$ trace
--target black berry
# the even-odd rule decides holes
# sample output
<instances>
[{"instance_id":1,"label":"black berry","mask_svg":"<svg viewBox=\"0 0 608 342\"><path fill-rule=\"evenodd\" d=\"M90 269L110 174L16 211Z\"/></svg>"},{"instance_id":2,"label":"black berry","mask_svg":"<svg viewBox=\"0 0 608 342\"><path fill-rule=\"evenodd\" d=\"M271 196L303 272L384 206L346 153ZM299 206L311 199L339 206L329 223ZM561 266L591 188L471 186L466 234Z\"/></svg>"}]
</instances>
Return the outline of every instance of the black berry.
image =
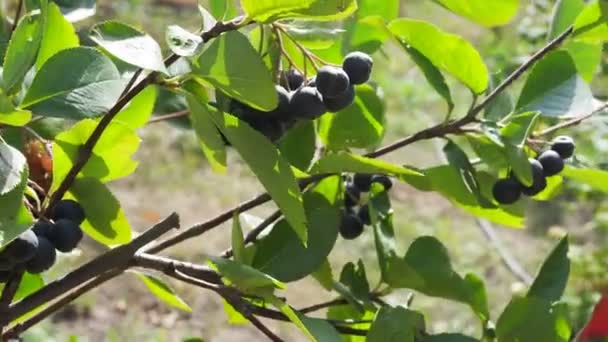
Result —
<instances>
[{"instance_id":1,"label":"black berry","mask_svg":"<svg viewBox=\"0 0 608 342\"><path fill-rule=\"evenodd\" d=\"M361 206L358 211L357 215L359 219L363 224L367 225L371 225L371 218L369 210L369 206L367 204L362 206Z\"/></svg>"},{"instance_id":2,"label":"black berry","mask_svg":"<svg viewBox=\"0 0 608 342\"><path fill-rule=\"evenodd\" d=\"M7 271L12 270L15 264L14 263L6 254L4 251L0 253L0 271Z\"/></svg>"},{"instance_id":3,"label":"black berry","mask_svg":"<svg viewBox=\"0 0 608 342\"><path fill-rule=\"evenodd\" d=\"M353 184L362 192L369 192L371 187L373 174L370 174L358 173L354 175L353 180Z\"/></svg>"},{"instance_id":4,"label":"black berry","mask_svg":"<svg viewBox=\"0 0 608 342\"><path fill-rule=\"evenodd\" d=\"M373 183L378 183L383 185L385 190L385 191L389 191L392 187L393 185L392 181L388 176L384 175L373 175L371 181Z\"/></svg>"},{"instance_id":5,"label":"black berry","mask_svg":"<svg viewBox=\"0 0 608 342\"><path fill-rule=\"evenodd\" d=\"M62 219L57 221L48 234L47 239L54 245L56 249L62 252L69 252L73 250L83 238L83 233L81 228L74 221Z\"/></svg>"},{"instance_id":6,"label":"black berry","mask_svg":"<svg viewBox=\"0 0 608 342\"><path fill-rule=\"evenodd\" d=\"M359 203L361 194L360 190L355 186L352 184L347 184L345 189L344 198L344 205L348 208L356 206Z\"/></svg>"},{"instance_id":7,"label":"black berry","mask_svg":"<svg viewBox=\"0 0 608 342\"><path fill-rule=\"evenodd\" d=\"M308 86L300 88L292 95L290 103L290 111L291 115L297 118L314 120L322 115L326 112L326 108L323 102L323 98L316 88Z\"/></svg>"},{"instance_id":8,"label":"black berry","mask_svg":"<svg viewBox=\"0 0 608 342\"><path fill-rule=\"evenodd\" d=\"M303 74L298 71L294 69L289 69L291 70L285 71L281 81L289 90L294 90L298 88L303 84L304 80L305 80Z\"/></svg>"},{"instance_id":9,"label":"black berry","mask_svg":"<svg viewBox=\"0 0 608 342\"><path fill-rule=\"evenodd\" d=\"M551 176L559 174L564 168L564 162L562 158L559 153L553 150L547 150L541 154L538 158L539 161L542 165L545 177Z\"/></svg>"},{"instance_id":10,"label":"black berry","mask_svg":"<svg viewBox=\"0 0 608 342\"><path fill-rule=\"evenodd\" d=\"M249 117L242 120L248 123L251 127L265 136L271 141L274 142L278 141L283 135L284 131L282 123L278 119L271 117Z\"/></svg>"},{"instance_id":11,"label":"black berry","mask_svg":"<svg viewBox=\"0 0 608 342\"><path fill-rule=\"evenodd\" d=\"M316 86L320 94L325 98L332 98L338 96L347 91L350 84L349 78L345 71L340 68L329 66L325 66L318 70L316 77Z\"/></svg>"},{"instance_id":12,"label":"black berry","mask_svg":"<svg viewBox=\"0 0 608 342\"><path fill-rule=\"evenodd\" d=\"M343 68L346 73L349 77L351 84L362 84L368 81L370 77L373 65L373 61L371 57L365 53L359 52L352 52L346 56L343 62Z\"/></svg>"},{"instance_id":13,"label":"black berry","mask_svg":"<svg viewBox=\"0 0 608 342\"><path fill-rule=\"evenodd\" d=\"M273 110L268 113L274 117L279 117L277 118L283 117L287 115L289 110L290 95L288 91L281 86L277 85L275 87L277 92L278 102L277 107Z\"/></svg>"},{"instance_id":14,"label":"black berry","mask_svg":"<svg viewBox=\"0 0 608 342\"><path fill-rule=\"evenodd\" d=\"M532 172L533 180L532 185L526 187L522 187L522 193L528 196L533 196L539 193L545 189L547 185L547 182L545 176L545 172L541 163L537 160L532 159L530 162L532 168Z\"/></svg>"},{"instance_id":15,"label":"black berry","mask_svg":"<svg viewBox=\"0 0 608 342\"><path fill-rule=\"evenodd\" d=\"M564 159L570 158L574 153L575 148L575 144L572 138L568 136L558 136L552 141L551 148L554 152L555 151Z\"/></svg>"},{"instance_id":16,"label":"black berry","mask_svg":"<svg viewBox=\"0 0 608 342\"><path fill-rule=\"evenodd\" d=\"M25 264L25 268L27 272L34 274L42 273L52 267L55 262L56 258L56 253L55 248L51 242L47 238L43 237L39 237L39 243L37 252L35 256L29 261Z\"/></svg>"},{"instance_id":17,"label":"black berry","mask_svg":"<svg viewBox=\"0 0 608 342\"><path fill-rule=\"evenodd\" d=\"M34 225L32 229L33 232L38 236L46 236L53 226L52 223L39 220Z\"/></svg>"},{"instance_id":18,"label":"black berry","mask_svg":"<svg viewBox=\"0 0 608 342\"><path fill-rule=\"evenodd\" d=\"M350 211L344 211L342 217L341 223L340 224L339 231L341 235L344 239L351 240L356 238L362 234L364 226L360 219L355 214Z\"/></svg>"},{"instance_id":19,"label":"black berry","mask_svg":"<svg viewBox=\"0 0 608 342\"><path fill-rule=\"evenodd\" d=\"M53 207L51 218L55 221L62 219L68 219L80 224L85 220L85 213L83 209L80 204L75 201L71 200L61 200Z\"/></svg>"},{"instance_id":20,"label":"black berry","mask_svg":"<svg viewBox=\"0 0 608 342\"><path fill-rule=\"evenodd\" d=\"M4 283L8 282L12 274L12 272L8 271L0 271L0 283Z\"/></svg>"},{"instance_id":21,"label":"black berry","mask_svg":"<svg viewBox=\"0 0 608 342\"><path fill-rule=\"evenodd\" d=\"M521 194L521 186L515 179L509 178L498 180L494 185L492 191L493 196L498 203L503 204L511 204L516 202L520 198Z\"/></svg>"},{"instance_id":22,"label":"black berry","mask_svg":"<svg viewBox=\"0 0 608 342\"><path fill-rule=\"evenodd\" d=\"M27 261L34 257L36 253L39 246L39 240L35 233L31 230L27 230L21 234L7 246L5 250L7 257L11 260L16 263L22 263Z\"/></svg>"},{"instance_id":23,"label":"black berry","mask_svg":"<svg viewBox=\"0 0 608 342\"><path fill-rule=\"evenodd\" d=\"M323 101L326 107L328 112L338 112L350 106L354 102L355 96L355 90L354 86L350 85L346 91L332 98L327 97L323 97Z\"/></svg>"}]
</instances>

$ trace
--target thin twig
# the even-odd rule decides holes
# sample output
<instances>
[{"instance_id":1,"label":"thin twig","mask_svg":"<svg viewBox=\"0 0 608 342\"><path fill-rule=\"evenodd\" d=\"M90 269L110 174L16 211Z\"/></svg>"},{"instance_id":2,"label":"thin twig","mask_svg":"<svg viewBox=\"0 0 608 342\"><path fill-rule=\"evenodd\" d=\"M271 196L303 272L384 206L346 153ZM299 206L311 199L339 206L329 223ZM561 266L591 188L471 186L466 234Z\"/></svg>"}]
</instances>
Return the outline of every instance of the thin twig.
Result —
<instances>
[{"instance_id":1,"label":"thin twig","mask_svg":"<svg viewBox=\"0 0 608 342\"><path fill-rule=\"evenodd\" d=\"M305 71L304 73L293 60L287 51L285 50L283 41L281 35L281 33L276 26L273 26L273 30L275 34L277 41L278 46L281 53L288 61L290 65L291 68L293 68L304 75L305 75Z\"/></svg>"},{"instance_id":2,"label":"thin twig","mask_svg":"<svg viewBox=\"0 0 608 342\"><path fill-rule=\"evenodd\" d=\"M272 341L277 342L282 342L285 341L275 334L259 320L253 315L245 312L244 316L259 330Z\"/></svg>"},{"instance_id":3,"label":"thin twig","mask_svg":"<svg viewBox=\"0 0 608 342\"><path fill-rule=\"evenodd\" d=\"M116 270L110 271L102 274L81 286L73 290L53 303L31 317L22 322L17 324L7 331L2 336L2 340L7 340L20 337L18 336L31 327L45 319L59 310L83 294L97 287L122 273L121 268Z\"/></svg>"},{"instance_id":4,"label":"thin twig","mask_svg":"<svg viewBox=\"0 0 608 342\"><path fill-rule=\"evenodd\" d=\"M257 238L267 227L271 225L276 221L282 216L282 213L279 209L272 214L268 217L255 228L249 232L246 236L244 240L245 245L255 242ZM221 256L225 258L229 258L233 256L233 249L229 249L224 251Z\"/></svg>"},{"instance_id":5,"label":"thin twig","mask_svg":"<svg viewBox=\"0 0 608 342\"><path fill-rule=\"evenodd\" d=\"M23 5L23 0L19 0L13 20L8 39L9 41L18 24L20 18Z\"/></svg>"},{"instance_id":6,"label":"thin twig","mask_svg":"<svg viewBox=\"0 0 608 342\"><path fill-rule=\"evenodd\" d=\"M292 41L293 44L301 51L305 58L309 60L315 71L318 71L319 67L316 63L316 59L317 60L324 64L331 64L322 60L317 56L313 54L306 48L299 43L295 38L291 36L283 26L279 24L274 24L273 27Z\"/></svg>"},{"instance_id":7,"label":"thin twig","mask_svg":"<svg viewBox=\"0 0 608 342\"><path fill-rule=\"evenodd\" d=\"M23 276L23 272L24 271L20 270L13 274L6 284L2 292L0 299L0 317L5 316L7 311L17 292ZM4 319L0 318L0 337L2 333L6 324L10 323Z\"/></svg>"},{"instance_id":8,"label":"thin twig","mask_svg":"<svg viewBox=\"0 0 608 342\"><path fill-rule=\"evenodd\" d=\"M593 116L602 112L608 109L608 103L605 103L599 107L591 112L569 120L560 123L546 129L537 133L531 134L531 138L535 138L549 135L559 130L577 125Z\"/></svg>"},{"instance_id":9,"label":"thin twig","mask_svg":"<svg viewBox=\"0 0 608 342\"><path fill-rule=\"evenodd\" d=\"M189 110L181 110L183 111L179 111L163 115L154 116L148 120L147 124L150 124L169 120L183 117L188 116L190 112Z\"/></svg>"}]
</instances>

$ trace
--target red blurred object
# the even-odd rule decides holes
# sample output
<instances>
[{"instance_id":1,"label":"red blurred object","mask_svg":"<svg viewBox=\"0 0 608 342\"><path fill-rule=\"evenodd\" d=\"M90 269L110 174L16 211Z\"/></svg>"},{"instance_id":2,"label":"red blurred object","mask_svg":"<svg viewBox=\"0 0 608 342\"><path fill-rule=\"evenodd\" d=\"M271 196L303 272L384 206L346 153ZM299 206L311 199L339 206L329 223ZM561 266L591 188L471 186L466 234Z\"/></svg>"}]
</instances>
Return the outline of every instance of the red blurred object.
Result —
<instances>
[{"instance_id":1,"label":"red blurred object","mask_svg":"<svg viewBox=\"0 0 608 342\"><path fill-rule=\"evenodd\" d=\"M52 177L52 158L43 142L35 140L30 140L25 143L25 149L24 153L28 164L30 175L29 173L29 178L40 186L46 191L48 191L51 185Z\"/></svg>"},{"instance_id":2,"label":"red blurred object","mask_svg":"<svg viewBox=\"0 0 608 342\"><path fill-rule=\"evenodd\" d=\"M608 296L606 293L597 304L589 321L576 340L578 342L591 342L608 341Z\"/></svg>"}]
</instances>

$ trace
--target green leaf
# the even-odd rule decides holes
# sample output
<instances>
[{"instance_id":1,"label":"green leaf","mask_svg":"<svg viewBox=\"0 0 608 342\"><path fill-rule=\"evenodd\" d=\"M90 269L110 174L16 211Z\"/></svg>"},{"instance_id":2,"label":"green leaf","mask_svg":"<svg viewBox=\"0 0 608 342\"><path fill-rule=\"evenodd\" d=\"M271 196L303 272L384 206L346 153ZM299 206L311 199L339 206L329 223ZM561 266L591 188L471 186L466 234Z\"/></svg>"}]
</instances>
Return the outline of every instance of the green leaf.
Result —
<instances>
[{"instance_id":1,"label":"green leaf","mask_svg":"<svg viewBox=\"0 0 608 342\"><path fill-rule=\"evenodd\" d=\"M561 193L563 189L563 177L560 175L550 177L546 177L547 183L547 187L542 191L538 194L533 197L536 201L549 201L553 199Z\"/></svg>"},{"instance_id":2,"label":"green leaf","mask_svg":"<svg viewBox=\"0 0 608 342\"><path fill-rule=\"evenodd\" d=\"M536 122L536 121L539 116L539 112L526 112L528 113L519 114L512 117L508 124L501 129L500 132L501 137L504 141L516 146L521 146L525 144L526 140L532 131Z\"/></svg>"},{"instance_id":3,"label":"green leaf","mask_svg":"<svg viewBox=\"0 0 608 342\"><path fill-rule=\"evenodd\" d=\"M289 17L296 18L300 18L305 20L336 21L342 19L347 18L357 10L357 0L315 0L308 8L297 10Z\"/></svg>"},{"instance_id":4,"label":"green leaf","mask_svg":"<svg viewBox=\"0 0 608 342\"><path fill-rule=\"evenodd\" d=\"M572 116L583 115L594 110L594 98L588 84L578 75L575 63L566 51L554 51L546 56L534 66L530 75L527 79L516 106L519 111L537 111L547 117ZM553 72L558 69L561 72Z\"/></svg>"},{"instance_id":5,"label":"green leaf","mask_svg":"<svg viewBox=\"0 0 608 342\"><path fill-rule=\"evenodd\" d=\"M71 22L75 22L80 21L95 15L96 11L96 0L54 0L52 1L58 4L64 16Z\"/></svg>"},{"instance_id":6,"label":"green leaf","mask_svg":"<svg viewBox=\"0 0 608 342\"><path fill-rule=\"evenodd\" d=\"M588 3L584 9L579 14L574 23L574 28L573 39L579 41L583 41L596 44L603 44L608 38L608 27L606 23L608 20L608 5L602 0L595 0Z\"/></svg>"},{"instance_id":7,"label":"green leaf","mask_svg":"<svg viewBox=\"0 0 608 342\"><path fill-rule=\"evenodd\" d=\"M41 69L36 75L20 106L31 110L37 115L75 119L96 116L107 112L116 102L124 88L124 82L115 66L110 59L95 49L86 47L80 47L60 51L48 59Z\"/></svg>"},{"instance_id":8,"label":"green leaf","mask_svg":"<svg viewBox=\"0 0 608 342\"><path fill-rule=\"evenodd\" d=\"M346 42L349 46L348 50L360 51L372 54L381 48L382 44L386 42L391 36L390 32L386 29L386 18L379 15L369 15L371 16L359 17L350 28L347 28L346 36L350 39ZM332 43L335 43L335 39Z\"/></svg>"},{"instance_id":9,"label":"green leaf","mask_svg":"<svg viewBox=\"0 0 608 342\"><path fill-rule=\"evenodd\" d=\"M448 333L444 333L442 334L432 335L428 335L422 338L421 342L478 342L481 341L472 337L460 334Z\"/></svg>"},{"instance_id":10,"label":"green leaf","mask_svg":"<svg viewBox=\"0 0 608 342\"><path fill-rule=\"evenodd\" d=\"M205 156L209 162L213 170L218 173L225 173L227 166L227 157L225 144L212 118L212 116L206 104L200 101L206 99L206 94L203 99L189 93L186 97L190 112L190 119L193 127L198 139L201 148Z\"/></svg>"},{"instance_id":11,"label":"green leaf","mask_svg":"<svg viewBox=\"0 0 608 342\"><path fill-rule=\"evenodd\" d=\"M355 154L346 152L328 154L315 163L311 171L313 173L337 173L346 172L369 173L378 173L390 175L398 177L409 175L422 175L420 172L400 166L391 164L391 163L376 159L369 158Z\"/></svg>"},{"instance_id":12,"label":"green leaf","mask_svg":"<svg viewBox=\"0 0 608 342\"><path fill-rule=\"evenodd\" d=\"M304 204L309 225L307 246L305 247L286 220L282 220L275 224L270 233L256 243L257 248L253 261L254 267L284 282L291 282L302 278L317 270L326 260L334 245L338 235L339 216L338 211L341 204L340 198L340 180L339 176L325 178L311 191L304 193Z\"/></svg>"},{"instance_id":13,"label":"green leaf","mask_svg":"<svg viewBox=\"0 0 608 342\"><path fill-rule=\"evenodd\" d=\"M356 266L351 262L346 263L343 268L340 275L340 282L348 291L350 297L360 306L367 304L369 304L369 297L370 289L364 265L360 258Z\"/></svg>"},{"instance_id":14,"label":"green leaf","mask_svg":"<svg viewBox=\"0 0 608 342\"><path fill-rule=\"evenodd\" d=\"M507 160L506 153L503 146L487 135L475 134L467 134L467 140L477 155L482 161L493 169L500 169L505 168L509 165Z\"/></svg>"},{"instance_id":15,"label":"green leaf","mask_svg":"<svg viewBox=\"0 0 608 342\"><path fill-rule=\"evenodd\" d=\"M371 342L414 342L416 337L420 331L424 331L425 327L424 316L418 312L399 307L383 306L376 314L372 326L368 332L366 341Z\"/></svg>"},{"instance_id":16,"label":"green leaf","mask_svg":"<svg viewBox=\"0 0 608 342\"><path fill-rule=\"evenodd\" d=\"M522 341L547 341L564 342L569 341L570 333L569 329L562 329L560 325L561 323L559 314L551 304L543 299L532 297L514 297L500 316L496 324L496 334L499 341L511 342Z\"/></svg>"},{"instance_id":17,"label":"green leaf","mask_svg":"<svg viewBox=\"0 0 608 342\"><path fill-rule=\"evenodd\" d=\"M271 142L244 122L231 115L213 112L212 117L216 125L233 145L275 201L292 228L304 243L308 240L306 216L302 202L302 193L290 166Z\"/></svg>"},{"instance_id":18,"label":"green leaf","mask_svg":"<svg viewBox=\"0 0 608 342\"><path fill-rule=\"evenodd\" d=\"M44 280L40 274L31 274L26 271L23 275L17 291L14 297L14 301L20 300L32 294L42 288L45 284Z\"/></svg>"},{"instance_id":19,"label":"green leaf","mask_svg":"<svg viewBox=\"0 0 608 342\"><path fill-rule=\"evenodd\" d=\"M289 15L297 10L308 8L315 0L241 0L241 6L249 18L258 22L271 22L283 16Z\"/></svg>"},{"instance_id":20,"label":"green leaf","mask_svg":"<svg viewBox=\"0 0 608 342\"><path fill-rule=\"evenodd\" d=\"M345 326L347 326L354 329L369 330L372 325L368 322L373 321L376 314L376 310L360 311L350 305L342 305L338 306L334 306L328 309L327 314L328 319L340 320L344 321L345 320L361 321L363 322L352 323ZM343 335L342 342L366 342L365 336L353 336Z\"/></svg>"},{"instance_id":21,"label":"green leaf","mask_svg":"<svg viewBox=\"0 0 608 342\"><path fill-rule=\"evenodd\" d=\"M124 124L133 130L140 128L145 126L153 112L155 102L157 98L157 88L153 87L147 87L130 101L125 108L118 113L113 120Z\"/></svg>"},{"instance_id":22,"label":"green leaf","mask_svg":"<svg viewBox=\"0 0 608 342\"><path fill-rule=\"evenodd\" d=\"M53 2L48 4L44 25L42 31L40 47L36 61L36 67L39 71L44 63L53 55L62 50L79 46L79 39L72 24L63 16L58 6Z\"/></svg>"},{"instance_id":23,"label":"green leaf","mask_svg":"<svg viewBox=\"0 0 608 342\"><path fill-rule=\"evenodd\" d=\"M21 175L20 184L11 191L3 195L0 195L0 247L3 247L24 231L30 227L33 222L33 218L30 212L25 206L23 202L23 195L26 187L28 176L27 168Z\"/></svg>"},{"instance_id":24,"label":"green leaf","mask_svg":"<svg viewBox=\"0 0 608 342\"><path fill-rule=\"evenodd\" d=\"M596 190L608 192L608 171L584 168L577 168L570 166L566 166L564 170L561 174L563 177L574 180L580 183L585 184Z\"/></svg>"},{"instance_id":25,"label":"green leaf","mask_svg":"<svg viewBox=\"0 0 608 342\"><path fill-rule=\"evenodd\" d=\"M249 321L237 310L229 303L226 300L222 299L223 307L228 319L228 323L235 325L240 325L249 323Z\"/></svg>"},{"instance_id":26,"label":"green leaf","mask_svg":"<svg viewBox=\"0 0 608 342\"><path fill-rule=\"evenodd\" d=\"M435 0L435 1L461 16L462 16L476 23L489 27L504 25L510 22L517 12L520 0L502 0L498 1L476 0Z\"/></svg>"},{"instance_id":27,"label":"green leaf","mask_svg":"<svg viewBox=\"0 0 608 342\"><path fill-rule=\"evenodd\" d=\"M567 236L562 238L544 262L528 292L527 296L545 299L549 302L554 302L559 300L563 294L566 287L570 271L570 261L568 257L569 244Z\"/></svg>"},{"instance_id":28,"label":"green leaf","mask_svg":"<svg viewBox=\"0 0 608 342\"><path fill-rule=\"evenodd\" d=\"M581 41L568 41L563 47L571 56L581 77L587 82L591 82L598 70L601 63L602 53L602 44L594 44Z\"/></svg>"},{"instance_id":29,"label":"green leaf","mask_svg":"<svg viewBox=\"0 0 608 342\"><path fill-rule=\"evenodd\" d=\"M16 188L22 183L23 173L27 174L27 164L26 159L22 153L18 150L0 140L0 196L4 195Z\"/></svg>"},{"instance_id":30,"label":"green leaf","mask_svg":"<svg viewBox=\"0 0 608 342\"><path fill-rule=\"evenodd\" d=\"M454 105L449 87L446 83L445 79L438 68L428 58L413 47L402 41L401 45L411 58L421 70L429 83L435 90L446 102L448 106L448 112L452 112Z\"/></svg>"},{"instance_id":31,"label":"green leaf","mask_svg":"<svg viewBox=\"0 0 608 342\"><path fill-rule=\"evenodd\" d=\"M177 25L169 25L165 35L165 39L170 48L172 52L179 56L190 57L198 53L202 45L203 41L201 37L188 31Z\"/></svg>"},{"instance_id":32,"label":"green leaf","mask_svg":"<svg viewBox=\"0 0 608 342\"><path fill-rule=\"evenodd\" d=\"M319 128L319 136L328 149L333 150L341 150L349 148L368 148L373 147L379 144L385 132L384 122L385 114L385 107L383 101L380 97L375 89L368 85L356 86L356 97L353 104L340 112L333 114L327 114L321 117Z\"/></svg>"},{"instance_id":33,"label":"green leaf","mask_svg":"<svg viewBox=\"0 0 608 342\"><path fill-rule=\"evenodd\" d=\"M209 9L213 16L219 20L222 20L226 18L232 18L236 16L238 12L237 0L209 0Z\"/></svg>"},{"instance_id":34,"label":"green leaf","mask_svg":"<svg viewBox=\"0 0 608 342\"><path fill-rule=\"evenodd\" d=\"M158 278L153 276L143 274L138 272L134 272L144 283L149 290L153 294L162 301L171 306L186 312L192 312L192 309L177 295L173 289Z\"/></svg>"},{"instance_id":35,"label":"green leaf","mask_svg":"<svg viewBox=\"0 0 608 342\"><path fill-rule=\"evenodd\" d=\"M12 92L22 81L28 71L34 63L40 46L42 25L41 22L41 16L37 14L28 14L20 20L9 42L4 59L2 74L3 89L8 93Z\"/></svg>"},{"instance_id":36,"label":"green leaf","mask_svg":"<svg viewBox=\"0 0 608 342\"><path fill-rule=\"evenodd\" d=\"M285 302L272 294L267 295L263 298L270 303L278 309L301 331L313 342L317 342L316 338L312 334L308 329L308 328L303 322L300 315L297 313Z\"/></svg>"},{"instance_id":37,"label":"green leaf","mask_svg":"<svg viewBox=\"0 0 608 342\"><path fill-rule=\"evenodd\" d=\"M450 165L457 169L463 181L471 193L477 198L477 202L484 207L491 206L487 200L482 196L480 186L477 181L477 174L476 170L469 160L467 154L456 144L452 141L448 139L448 143L444 146L443 151Z\"/></svg>"},{"instance_id":38,"label":"green leaf","mask_svg":"<svg viewBox=\"0 0 608 342\"><path fill-rule=\"evenodd\" d=\"M276 108L278 101L274 83L271 75L260 56L243 34L235 31L231 31L221 35L210 44L194 63L194 76L203 81L207 82L227 95L249 105L254 108L265 111L270 111Z\"/></svg>"},{"instance_id":39,"label":"green leaf","mask_svg":"<svg viewBox=\"0 0 608 342\"><path fill-rule=\"evenodd\" d=\"M528 156L523 148L509 144L506 144L505 147L506 155L512 170L517 178L523 185L527 186L531 186L533 182L533 173L531 164Z\"/></svg>"},{"instance_id":40,"label":"green leaf","mask_svg":"<svg viewBox=\"0 0 608 342\"><path fill-rule=\"evenodd\" d=\"M547 38L550 41L566 30L569 26L573 24L579 14L585 7L583 0L558 0L554 6L553 11L551 24Z\"/></svg>"},{"instance_id":41,"label":"green leaf","mask_svg":"<svg viewBox=\"0 0 608 342\"><path fill-rule=\"evenodd\" d=\"M210 256L208 257L210 265L218 271L228 283L228 285L234 285L246 293L252 294L260 290L264 290L270 288L281 289L285 289L285 284L268 275L261 272L250 266L228 259Z\"/></svg>"},{"instance_id":42,"label":"green leaf","mask_svg":"<svg viewBox=\"0 0 608 342\"><path fill-rule=\"evenodd\" d=\"M314 124L312 121L304 121L298 123L285 134L278 142L278 148L283 156L291 165L303 170L308 170L316 152L316 134Z\"/></svg>"},{"instance_id":43,"label":"green leaf","mask_svg":"<svg viewBox=\"0 0 608 342\"><path fill-rule=\"evenodd\" d=\"M487 119L495 122L500 120L513 112L514 106L513 100L511 95L508 90L504 90L497 95L487 106L484 112L484 117ZM497 74L493 74L490 78L490 83L488 88L486 92L488 96L499 84L500 84L501 80Z\"/></svg>"},{"instance_id":44,"label":"green leaf","mask_svg":"<svg viewBox=\"0 0 608 342\"><path fill-rule=\"evenodd\" d=\"M445 71L467 86L476 94L480 94L488 87L488 71L481 57L475 48L468 42L459 36L451 34L445 33L435 26L429 23L422 21L404 18L393 20L388 27L395 37L403 43L407 44L414 48L424 56L434 65L438 68Z\"/></svg>"},{"instance_id":45,"label":"green leaf","mask_svg":"<svg viewBox=\"0 0 608 342\"><path fill-rule=\"evenodd\" d=\"M335 327L325 320L316 318L311 318L300 314L300 319L302 323L310 333L317 341L322 342L342 342L342 337L338 332Z\"/></svg>"},{"instance_id":46,"label":"green leaf","mask_svg":"<svg viewBox=\"0 0 608 342\"><path fill-rule=\"evenodd\" d=\"M231 233L231 242L234 258L234 260L240 263L247 264L245 253L245 247L242 228L239 217L238 212L233 216L233 221Z\"/></svg>"},{"instance_id":47,"label":"green leaf","mask_svg":"<svg viewBox=\"0 0 608 342\"><path fill-rule=\"evenodd\" d=\"M160 47L156 41L146 33L126 24L116 21L107 21L91 27L90 38L108 52L119 59L127 63L143 69L167 73L163 59Z\"/></svg>"},{"instance_id":48,"label":"green leaf","mask_svg":"<svg viewBox=\"0 0 608 342\"><path fill-rule=\"evenodd\" d=\"M92 156L80 172L78 177L90 177L95 178L104 183L121 178L132 173L137 168L137 162L131 159L139 147L140 139L132 129L119 122L112 122L108 126L94 148ZM78 159L79 149L91 135L98 123L90 119L86 119L79 122L68 130L57 135L53 144L53 182L51 188L56 189L63 180L73 165Z\"/></svg>"},{"instance_id":49,"label":"green leaf","mask_svg":"<svg viewBox=\"0 0 608 342\"><path fill-rule=\"evenodd\" d=\"M311 273L311 276L315 278L324 289L331 291L333 287L334 282L332 270L331 266L327 258L318 269Z\"/></svg>"},{"instance_id":50,"label":"green leaf","mask_svg":"<svg viewBox=\"0 0 608 342\"><path fill-rule=\"evenodd\" d=\"M97 179L91 178L77 178L70 189L70 192L64 197L75 199L83 208L86 214L86 219L81 227L85 233L95 240L107 246L113 246L127 243L131 241L131 229L126 217L118 201L106 186Z\"/></svg>"}]
</instances>

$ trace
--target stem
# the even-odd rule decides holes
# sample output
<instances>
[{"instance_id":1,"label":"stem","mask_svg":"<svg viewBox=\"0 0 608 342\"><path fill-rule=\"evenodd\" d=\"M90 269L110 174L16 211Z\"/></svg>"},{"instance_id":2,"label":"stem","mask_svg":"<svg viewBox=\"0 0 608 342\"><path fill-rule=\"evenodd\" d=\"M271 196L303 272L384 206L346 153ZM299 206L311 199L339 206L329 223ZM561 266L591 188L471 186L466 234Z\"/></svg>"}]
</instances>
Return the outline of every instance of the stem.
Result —
<instances>
[{"instance_id":1,"label":"stem","mask_svg":"<svg viewBox=\"0 0 608 342\"><path fill-rule=\"evenodd\" d=\"M583 121L590 118L595 115L600 113L608 109L608 103L604 103L603 105L589 113L580 116L563 122L555 125L546 129L542 131L531 135L532 138L536 138L549 135L559 130L577 125Z\"/></svg>"},{"instance_id":2,"label":"stem","mask_svg":"<svg viewBox=\"0 0 608 342\"><path fill-rule=\"evenodd\" d=\"M23 5L23 0L19 0L13 20L8 39L10 42L11 37L17 26L20 18Z\"/></svg>"},{"instance_id":3,"label":"stem","mask_svg":"<svg viewBox=\"0 0 608 342\"><path fill-rule=\"evenodd\" d=\"M163 115L155 116L148 120L147 124L150 124L169 120L182 117L188 116L190 112L189 110L181 110L183 111L179 111Z\"/></svg>"},{"instance_id":4,"label":"stem","mask_svg":"<svg viewBox=\"0 0 608 342\"><path fill-rule=\"evenodd\" d=\"M277 210L271 215L262 222L255 228L248 233L244 240L245 245L255 242L257 238L263 231L265 229L279 219L282 215L281 211ZM233 249L228 249L222 253L222 257L229 258L233 256Z\"/></svg>"},{"instance_id":5,"label":"stem","mask_svg":"<svg viewBox=\"0 0 608 342\"><path fill-rule=\"evenodd\" d=\"M281 35L281 33L276 26L273 26L273 30L277 39L277 43L280 51L283 56L287 59L290 65L290 67L295 69L299 72L305 75L305 72L302 71L293 60L287 51L285 50L283 42Z\"/></svg>"},{"instance_id":6,"label":"stem","mask_svg":"<svg viewBox=\"0 0 608 342\"><path fill-rule=\"evenodd\" d=\"M18 290L24 271L20 270L12 276L8 281L5 286L2 292L0 299L0 317L5 316L12 301L14 297ZM0 318L0 336L4 329L5 325L10 322L4 320Z\"/></svg>"}]
</instances>

